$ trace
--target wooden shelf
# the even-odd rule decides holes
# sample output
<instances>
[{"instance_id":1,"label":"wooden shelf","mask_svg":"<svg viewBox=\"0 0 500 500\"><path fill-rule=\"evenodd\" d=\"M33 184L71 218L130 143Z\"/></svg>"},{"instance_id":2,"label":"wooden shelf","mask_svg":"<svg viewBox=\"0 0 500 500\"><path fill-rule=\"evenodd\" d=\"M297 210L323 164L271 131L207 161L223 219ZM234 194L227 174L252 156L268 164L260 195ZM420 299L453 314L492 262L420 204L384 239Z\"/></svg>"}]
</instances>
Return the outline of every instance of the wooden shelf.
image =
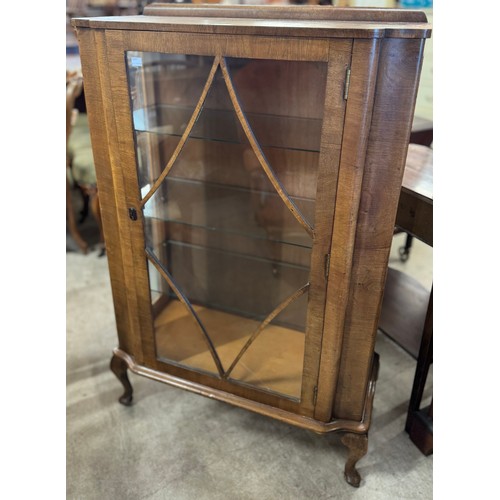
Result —
<instances>
[{"instance_id":1,"label":"wooden shelf","mask_svg":"<svg viewBox=\"0 0 500 500\"><path fill-rule=\"evenodd\" d=\"M247 384L294 398L300 399L305 336L299 331L270 324L265 329L245 353L231 374L230 380ZM185 307L178 300L171 300L155 319L156 345L158 358L174 362L190 368L214 374L218 373L216 366L196 322ZM260 321L199 306L193 307L209 334L225 369L229 367L254 331L258 328Z\"/></svg>"},{"instance_id":2,"label":"wooden shelf","mask_svg":"<svg viewBox=\"0 0 500 500\"><path fill-rule=\"evenodd\" d=\"M322 122L321 118L282 116L247 112L246 116L256 136L260 138L260 145L264 148L274 148L315 153L319 153ZM183 106L163 104L133 110L134 132L155 134L162 137L181 137L185 126L192 114L192 105L187 104ZM190 135L190 139L248 145L246 138L240 127L234 109L213 109L205 105Z\"/></svg>"},{"instance_id":3,"label":"wooden shelf","mask_svg":"<svg viewBox=\"0 0 500 500\"><path fill-rule=\"evenodd\" d=\"M182 225L190 231L216 231L222 238L222 233L258 240L264 242L271 241L310 249L313 243L311 238L290 212L275 191L253 190L246 188L172 177L165 180L163 185L146 206L144 215L149 218L167 222L169 226ZM315 200L303 198L290 197L302 215L309 223L314 224L315 214Z\"/></svg>"}]
</instances>

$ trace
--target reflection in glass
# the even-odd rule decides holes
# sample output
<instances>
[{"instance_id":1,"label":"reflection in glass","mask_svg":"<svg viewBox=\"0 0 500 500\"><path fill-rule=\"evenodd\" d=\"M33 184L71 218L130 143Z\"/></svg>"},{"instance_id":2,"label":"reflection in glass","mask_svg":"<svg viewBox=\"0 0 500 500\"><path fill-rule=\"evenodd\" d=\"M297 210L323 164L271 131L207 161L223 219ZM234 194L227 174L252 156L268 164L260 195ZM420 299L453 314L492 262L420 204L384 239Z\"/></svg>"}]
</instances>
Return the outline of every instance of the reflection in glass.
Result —
<instances>
[{"instance_id":1,"label":"reflection in glass","mask_svg":"<svg viewBox=\"0 0 500 500\"><path fill-rule=\"evenodd\" d=\"M142 194L157 357L165 361L294 398L300 397L307 314L309 273L312 239L303 224L314 226L315 200L324 93L309 95L304 86L311 79L326 81L326 63L225 59L230 76L224 76L218 60L211 57L128 52L127 61L140 187ZM248 125L256 141L252 144L242 126L242 118ZM235 110L235 96L244 116L239 118ZM263 161L257 157L255 147L262 153ZM192 115L198 105L200 115ZM185 142L179 150L181 136Z\"/></svg>"}]
</instances>

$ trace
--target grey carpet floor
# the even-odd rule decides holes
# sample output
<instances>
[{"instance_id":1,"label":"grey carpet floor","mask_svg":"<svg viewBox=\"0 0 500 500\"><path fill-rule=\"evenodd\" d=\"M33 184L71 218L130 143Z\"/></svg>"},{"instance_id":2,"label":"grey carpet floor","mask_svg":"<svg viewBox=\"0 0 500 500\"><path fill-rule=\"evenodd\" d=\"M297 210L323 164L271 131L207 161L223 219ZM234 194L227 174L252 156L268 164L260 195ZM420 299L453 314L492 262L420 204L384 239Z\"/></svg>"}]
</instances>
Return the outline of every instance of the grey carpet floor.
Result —
<instances>
[{"instance_id":1,"label":"grey carpet floor","mask_svg":"<svg viewBox=\"0 0 500 500\"><path fill-rule=\"evenodd\" d=\"M347 453L336 434L321 436L215 401L131 374L130 378L134 389L134 403L130 408L120 405L121 386L109 369L111 353L117 342L106 256L99 259L97 250L85 255L70 250L66 253L67 301L67 371L66 486L68 499L125 500L244 500L361 499L374 500L431 499L433 490L433 456L424 457L403 430L416 361L380 333L375 347L380 356L380 372L376 390L368 453L357 465L363 480L359 489L353 489L342 477ZM429 255L418 243L413 255L405 266L416 266L423 274L423 281L429 281ZM432 372L425 397L430 400L432 388Z\"/></svg>"}]
</instances>

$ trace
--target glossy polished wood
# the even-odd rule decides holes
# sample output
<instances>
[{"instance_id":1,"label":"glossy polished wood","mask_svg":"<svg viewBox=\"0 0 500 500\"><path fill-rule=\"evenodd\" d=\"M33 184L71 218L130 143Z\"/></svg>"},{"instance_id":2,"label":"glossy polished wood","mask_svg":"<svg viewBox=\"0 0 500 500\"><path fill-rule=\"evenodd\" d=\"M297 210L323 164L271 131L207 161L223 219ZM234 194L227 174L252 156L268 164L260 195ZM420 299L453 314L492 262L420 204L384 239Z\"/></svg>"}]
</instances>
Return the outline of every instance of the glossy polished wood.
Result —
<instances>
[{"instance_id":1,"label":"glossy polished wood","mask_svg":"<svg viewBox=\"0 0 500 500\"><path fill-rule=\"evenodd\" d=\"M430 204L433 202L433 150L426 146L415 144L409 144L403 179L402 191L410 193L415 196Z\"/></svg>"},{"instance_id":2,"label":"glossy polished wood","mask_svg":"<svg viewBox=\"0 0 500 500\"><path fill-rule=\"evenodd\" d=\"M342 337L339 374L333 407L333 415L339 418L361 418L364 406L362 395L366 386L366 377L371 367L371 354L374 348L389 256L393 238L395 215L397 210L412 124L412 117L418 84L419 66L415 61L421 61L423 50L423 40L386 39L380 48L376 86L377 92L373 106L366 152L359 210L355 221L357 225L349 291L349 298L344 318L345 330L338 333Z\"/></svg>"},{"instance_id":3,"label":"glossy polished wood","mask_svg":"<svg viewBox=\"0 0 500 500\"><path fill-rule=\"evenodd\" d=\"M144 14L148 15L169 16L197 16L205 18L223 17L236 18L247 18L288 20L327 20L388 23L404 22L419 23L427 23L425 12L407 9L396 9L336 8L332 9L325 6L299 6L273 5L261 6L255 5L251 6L239 5L216 5L212 6L188 4L179 5L172 9L172 4L157 2L145 7Z\"/></svg>"},{"instance_id":4,"label":"glossy polished wood","mask_svg":"<svg viewBox=\"0 0 500 500\"><path fill-rule=\"evenodd\" d=\"M122 16L94 18L77 18L72 20L73 25L79 27L131 30L209 33L214 34L236 34L307 37L364 38L369 37L430 38L431 30L424 13L405 9L347 9L322 6L262 6L188 5L156 4L145 9L144 16ZM210 18L210 23L206 23L206 18Z\"/></svg>"},{"instance_id":5,"label":"glossy polished wood","mask_svg":"<svg viewBox=\"0 0 500 500\"><path fill-rule=\"evenodd\" d=\"M359 485L355 464L365 452L378 364L374 346L399 195L401 187L425 38L431 33L421 13L369 10L339 10L327 7L268 10L264 8L229 9L164 6L164 15L75 19L81 51L93 145L95 153L120 345L115 353L133 372L318 432L345 431L359 436L345 439L350 451L345 474L350 484ZM232 107L252 149L256 163L286 207L312 238L306 327L300 399L224 378L224 362L213 374L159 358L153 310L171 307L169 302L151 306L144 227L146 223L137 175L135 145L125 52L129 51L160 52L209 56L221 69ZM319 160L317 183L310 185L308 173L297 170L288 191L281 183L281 178L295 163L292 143L271 160L260 154L261 146L238 99L241 88L232 81L228 57L280 61L301 61L326 66L327 89L321 103L324 117L320 147L313 152ZM290 200L290 192L309 192L308 199L316 199L314 226L299 216ZM280 117L293 104L275 96L268 105L278 107ZM300 91L316 95L317 80L307 78ZM296 297L289 293L272 307L277 308ZM189 233L190 242L203 237L199 228ZM302 259L298 253L288 251L287 258ZM318 108L309 103L309 112L313 117ZM298 140L298 135L285 135L289 142ZM272 212L265 213L262 220L272 221ZM246 251L262 252L254 243ZM242 242L236 238L231 243L242 249ZM213 175L223 177L225 171L219 168ZM206 147L212 152L232 150ZM123 384L123 364L118 372ZM272 80L272 70L263 77ZM241 365L235 364L233 376Z\"/></svg>"},{"instance_id":6,"label":"glossy polished wood","mask_svg":"<svg viewBox=\"0 0 500 500\"><path fill-rule=\"evenodd\" d=\"M433 149L422 145L410 144L406 164L396 221L396 226L404 230L429 245L433 246Z\"/></svg>"},{"instance_id":7,"label":"glossy polished wood","mask_svg":"<svg viewBox=\"0 0 500 500\"><path fill-rule=\"evenodd\" d=\"M345 431L357 434L367 434L371 422L375 390L379 367L379 356L375 353L369 379L365 411L360 421L336 419L326 423L268 405L264 402L257 403L227 391L208 388L205 384L191 381L184 378L165 373L137 364L131 356L116 347L113 351L113 357L118 357L126 363L128 369L137 374L190 392L231 404L238 407L308 430L321 434L330 432ZM127 390L124 395L128 396Z\"/></svg>"},{"instance_id":8,"label":"glossy polished wood","mask_svg":"<svg viewBox=\"0 0 500 500\"><path fill-rule=\"evenodd\" d=\"M370 129L370 123L375 95L376 73L374 69L378 62L380 46L377 40L361 41L353 42L353 53L351 63L351 76L352 82L349 92L351 100L348 100L344 125L343 152L339 169L338 184L343 187L337 190L336 206L328 274L331 281L327 294L322 345L322 354L318 384L318 399L315 411L315 418L326 421L332 417L333 400L340 370L342 343L344 339L346 311L349 303L353 262L358 216L362 194L361 189L364 173L366 151Z\"/></svg>"}]
</instances>

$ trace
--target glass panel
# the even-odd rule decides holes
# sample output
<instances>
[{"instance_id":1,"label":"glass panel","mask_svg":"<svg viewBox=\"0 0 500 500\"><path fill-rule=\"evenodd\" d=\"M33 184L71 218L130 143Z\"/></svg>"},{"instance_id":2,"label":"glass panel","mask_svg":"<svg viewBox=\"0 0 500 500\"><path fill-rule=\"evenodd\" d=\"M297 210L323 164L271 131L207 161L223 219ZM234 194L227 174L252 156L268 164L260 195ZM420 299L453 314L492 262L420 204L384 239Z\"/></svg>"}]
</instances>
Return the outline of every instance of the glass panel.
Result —
<instances>
[{"instance_id":1,"label":"glass panel","mask_svg":"<svg viewBox=\"0 0 500 500\"><path fill-rule=\"evenodd\" d=\"M226 81L219 66L215 72L214 58L128 52L127 57L140 188L144 203L146 245L150 256L149 269L157 358L292 398L300 398L308 299L308 288L312 240L304 226L314 224L315 198L322 118L318 113L323 107L321 93L313 99L302 97L303 70L326 82L326 64L227 59L231 80ZM239 102L265 159L260 162L237 116L228 87L234 86ZM276 177L282 188L281 197L274 185ZM201 110L193 123L192 115L199 104ZM294 217L289 206L295 206L299 215ZM185 138L181 151L174 152ZM205 89L207 99L199 101Z\"/></svg>"},{"instance_id":2,"label":"glass panel","mask_svg":"<svg viewBox=\"0 0 500 500\"><path fill-rule=\"evenodd\" d=\"M314 225L314 202L316 187L324 104L327 64L319 62L296 62L272 60L255 60L228 58L227 62L238 99L251 127L271 166L290 197L311 225ZM314 92L309 90L314 84Z\"/></svg>"},{"instance_id":3,"label":"glass panel","mask_svg":"<svg viewBox=\"0 0 500 500\"><path fill-rule=\"evenodd\" d=\"M157 179L161 171L172 155L181 135L184 131L191 114L201 94L214 59L210 57L140 52L127 52L127 63L133 124L135 133L138 162L138 175L141 188Z\"/></svg>"},{"instance_id":4,"label":"glass panel","mask_svg":"<svg viewBox=\"0 0 500 500\"><path fill-rule=\"evenodd\" d=\"M265 327L244 353L230 374L230 380L237 380L245 384L257 386L272 391L300 398L302 377L302 370L296 368L302 365L304 356L304 336L307 306L307 294L304 294L288 307Z\"/></svg>"},{"instance_id":5,"label":"glass panel","mask_svg":"<svg viewBox=\"0 0 500 500\"><path fill-rule=\"evenodd\" d=\"M221 233L228 233L251 237L261 240L273 240L308 247L312 247L312 240L288 209L277 194L272 192L273 187L265 175L257 179L256 188L247 187L243 188L226 184L221 184L175 176L170 174L146 204L144 212L147 216L192 227L204 228ZM308 209L305 213L310 213L314 207L304 199L304 208ZM219 164L224 167L224 161ZM211 175L206 171L206 177ZM205 163L205 168L210 168Z\"/></svg>"}]
</instances>

